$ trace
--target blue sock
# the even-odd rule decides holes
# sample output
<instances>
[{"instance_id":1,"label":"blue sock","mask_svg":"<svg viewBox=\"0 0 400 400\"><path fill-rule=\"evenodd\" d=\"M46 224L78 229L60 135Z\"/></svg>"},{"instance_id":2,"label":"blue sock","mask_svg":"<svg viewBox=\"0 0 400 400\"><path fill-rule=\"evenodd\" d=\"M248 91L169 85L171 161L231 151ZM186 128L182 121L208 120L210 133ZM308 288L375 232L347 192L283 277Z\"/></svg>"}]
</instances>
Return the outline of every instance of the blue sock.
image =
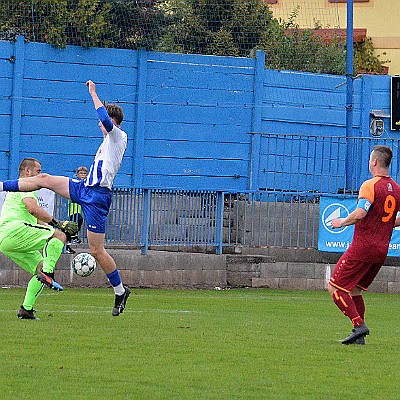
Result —
<instances>
[{"instance_id":1,"label":"blue sock","mask_svg":"<svg viewBox=\"0 0 400 400\"><path fill-rule=\"evenodd\" d=\"M122 282L119 273L118 269L117 269L112 272L106 275L110 282L113 287L115 287L121 284Z\"/></svg>"},{"instance_id":2,"label":"blue sock","mask_svg":"<svg viewBox=\"0 0 400 400\"><path fill-rule=\"evenodd\" d=\"M18 184L18 179L16 180L8 180L3 182L3 191L17 192L19 191Z\"/></svg>"}]
</instances>

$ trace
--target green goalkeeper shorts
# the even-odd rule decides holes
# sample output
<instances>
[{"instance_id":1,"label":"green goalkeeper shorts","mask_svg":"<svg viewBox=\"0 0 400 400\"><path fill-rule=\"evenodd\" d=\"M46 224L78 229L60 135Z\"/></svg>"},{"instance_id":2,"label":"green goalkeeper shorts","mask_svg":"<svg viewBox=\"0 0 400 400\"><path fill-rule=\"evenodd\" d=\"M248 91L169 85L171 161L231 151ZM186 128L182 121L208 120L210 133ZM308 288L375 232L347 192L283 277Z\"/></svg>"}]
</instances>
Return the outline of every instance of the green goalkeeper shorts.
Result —
<instances>
[{"instance_id":1,"label":"green goalkeeper shorts","mask_svg":"<svg viewBox=\"0 0 400 400\"><path fill-rule=\"evenodd\" d=\"M47 241L53 236L55 229L52 227L39 224L31 224L21 221L14 221L6 223L0 227L0 250L3 254L11 259L18 265L31 274L35 274L38 265L44 259L40 251L42 251Z\"/></svg>"}]
</instances>

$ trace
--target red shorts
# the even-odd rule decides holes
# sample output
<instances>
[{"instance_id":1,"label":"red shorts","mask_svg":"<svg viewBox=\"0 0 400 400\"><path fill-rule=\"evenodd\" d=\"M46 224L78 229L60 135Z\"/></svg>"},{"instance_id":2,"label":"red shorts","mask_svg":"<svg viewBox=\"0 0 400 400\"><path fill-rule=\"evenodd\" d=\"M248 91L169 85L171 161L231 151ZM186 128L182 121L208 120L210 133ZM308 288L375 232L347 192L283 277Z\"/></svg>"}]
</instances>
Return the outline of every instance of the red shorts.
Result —
<instances>
[{"instance_id":1,"label":"red shorts","mask_svg":"<svg viewBox=\"0 0 400 400\"><path fill-rule=\"evenodd\" d=\"M345 253L340 257L337 263L330 279L329 284L337 289L342 290L348 293L357 286L366 291L375 278L383 264L382 262L376 262L362 261L357 259L353 259Z\"/></svg>"}]
</instances>

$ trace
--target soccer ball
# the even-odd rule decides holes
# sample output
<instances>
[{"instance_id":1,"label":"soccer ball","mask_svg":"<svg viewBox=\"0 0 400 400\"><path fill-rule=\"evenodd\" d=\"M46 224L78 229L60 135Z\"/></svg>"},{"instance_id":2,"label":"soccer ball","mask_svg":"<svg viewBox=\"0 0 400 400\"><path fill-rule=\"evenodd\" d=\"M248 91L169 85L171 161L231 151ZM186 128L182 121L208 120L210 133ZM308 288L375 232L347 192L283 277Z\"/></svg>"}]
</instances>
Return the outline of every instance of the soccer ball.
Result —
<instances>
[{"instance_id":1,"label":"soccer ball","mask_svg":"<svg viewBox=\"0 0 400 400\"><path fill-rule=\"evenodd\" d=\"M75 274L82 277L87 277L91 275L93 273L97 266L95 258L91 255L87 253L80 253L74 257L72 261L72 268Z\"/></svg>"}]
</instances>

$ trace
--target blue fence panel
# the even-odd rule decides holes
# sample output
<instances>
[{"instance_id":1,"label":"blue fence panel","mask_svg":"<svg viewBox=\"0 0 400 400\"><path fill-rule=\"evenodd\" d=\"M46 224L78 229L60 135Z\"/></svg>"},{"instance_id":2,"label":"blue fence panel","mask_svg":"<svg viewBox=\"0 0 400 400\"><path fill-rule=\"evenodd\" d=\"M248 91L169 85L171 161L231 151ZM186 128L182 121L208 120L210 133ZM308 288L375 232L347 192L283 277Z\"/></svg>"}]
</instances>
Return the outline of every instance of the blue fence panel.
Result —
<instances>
[{"instance_id":1,"label":"blue fence panel","mask_svg":"<svg viewBox=\"0 0 400 400\"><path fill-rule=\"evenodd\" d=\"M257 58L204 56L115 49L82 48L74 45L60 50L44 43L25 42L21 36L16 42L0 41L0 82L3 90L0 96L0 179L17 177L18 163L23 157L34 156L42 162L43 169L50 173L71 176L78 165L89 165L102 137L96 123L96 116L84 83L88 78L96 81L101 98L120 103L126 112L123 127L128 135L128 148L115 182L116 187L149 187L163 189L206 190L237 192L275 186L281 190L314 186L319 190L326 190L325 175L336 167L320 161L319 155L332 151L332 156L324 156L325 160L334 160L334 140L327 149L324 139L304 140L299 136L342 137L345 131L346 103L345 77L264 69L264 53L256 52ZM372 110L380 109L390 114L390 77L363 76L354 83L354 121L353 132L355 137L368 137ZM266 145L259 132L293 136L291 142L287 137L275 143L281 148L274 150L272 140ZM339 166L346 159L346 166L352 166L356 148L346 154L339 143ZM270 173L269 155L270 145L273 152L273 161L280 169L272 182L265 175ZM291 174L294 168L307 169L313 167L314 183L306 170L293 181ZM351 170L345 173L348 187L355 188L358 175ZM387 139L399 137L399 132L384 131ZM302 153L312 152L312 145L316 154L316 161ZM299 157L287 162L293 153L299 153ZM389 120L385 117L385 125L389 126Z\"/></svg>"},{"instance_id":2,"label":"blue fence panel","mask_svg":"<svg viewBox=\"0 0 400 400\"><path fill-rule=\"evenodd\" d=\"M162 53L153 53L147 64L146 109L146 132L144 146L143 186L177 189L222 189L228 187L239 189L246 189L248 183L250 138L246 133L250 128L254 86L255 59L229 58L230 64L225 57L197 57L182 55L173 55L169 57Z\"/></svg>"},{"instance_id":3,"label":"blue fence panel","mask_svg":"<svg viewBox=\"0 0 400 400\"><path fill-rule=\"evenodd\" d=\"M355 81L353 137L344 137L346 109L344 77L282 71L264 70L263 54L257 51L257 59L170 54L110 49L87 49L71 46L64 50L37 43L26 43L21 37L14 43L0 41L0 179L17 176L18 164L23 157L38 157L45 172L71 176L78 165L90 165L94 154L102 140L93 106L84 84L87 79L95 80L102 98L122 104L125 114L124 128L128 134L128 148L116 179L106 236L107 245L139 246L145 251L151 246L188 245L215 246L220 252L222 245L316 247L319 195L357 191L362 182L369 177L368 161L373 145L386 143L395 151L390 174L399 180L399 133L385 131L381 138L370 138L371 110L380 109L390 113L390 78L365 76ZM58 199L56 208L60 217L67 218L66 201Z\"/></svg>"},{"instance_id":4,"label":"blue fence panel","mask_svg":"<svg viewBox=\"0 0 400 400\"><path fill-rule=\"evenodd\" d=\"M270 246L279 247L318 248L319 202L321 195L336 195L340 193L356 193L363 181L369 178L369 157L373 147L378 144L390 145L394 152L390 175L396 176L400 168L399 149L399 140L381 138L377 139L303 136L264 135L263 139L269 144L269 161L272 167L265 176L269 187L264 190L234 192L179 190L150 188L140 189L114 189L113 200L107 225L106 240L108 245L141 247L144 253L151 246L193 246L214 247L218 253L222 253L222 247L236 245L258 247ZM355 150L353 157L354 190L344 190L344 151L349 142ZM66 218L67 212L66 201L57 197L56 206L56 214L58 218ZM84 230L81 237L86 241Z\"/></svg>"},{"instance_id":5,"label":"blue fence panel","mask_svg":"<svg viewBox=\"0 0 400 400\"><path fill-rule=\"evenodd\" d=\"M369 178L368 162L371 151L375 145L387 145L393 149L393 159L390 171L392 176L397 179L400 167L398 139L383 138L350 138L335 136L331 137L308 135L261 134L261 143L259 181L261 190L288 192L304 191L320 193L340 193L344 191L357 191L362 182ZM352 178L349 186L346 179L346 173L350 173ZM348 151L351 146L352 152Z\"/></svg>"},{"instance_id":6,"label":"blue fence panel","mask_svg":"<svg viewBox=\"0 0 400 400\"><path fill-rule=\"evenodd\" d=\"M296 135L261 134L260 168L259 175L260 189L274 191L286 191L337 192L338 188L345 188L344 176L346 137L335 137Z\"/></svg>"}]
</instances>

